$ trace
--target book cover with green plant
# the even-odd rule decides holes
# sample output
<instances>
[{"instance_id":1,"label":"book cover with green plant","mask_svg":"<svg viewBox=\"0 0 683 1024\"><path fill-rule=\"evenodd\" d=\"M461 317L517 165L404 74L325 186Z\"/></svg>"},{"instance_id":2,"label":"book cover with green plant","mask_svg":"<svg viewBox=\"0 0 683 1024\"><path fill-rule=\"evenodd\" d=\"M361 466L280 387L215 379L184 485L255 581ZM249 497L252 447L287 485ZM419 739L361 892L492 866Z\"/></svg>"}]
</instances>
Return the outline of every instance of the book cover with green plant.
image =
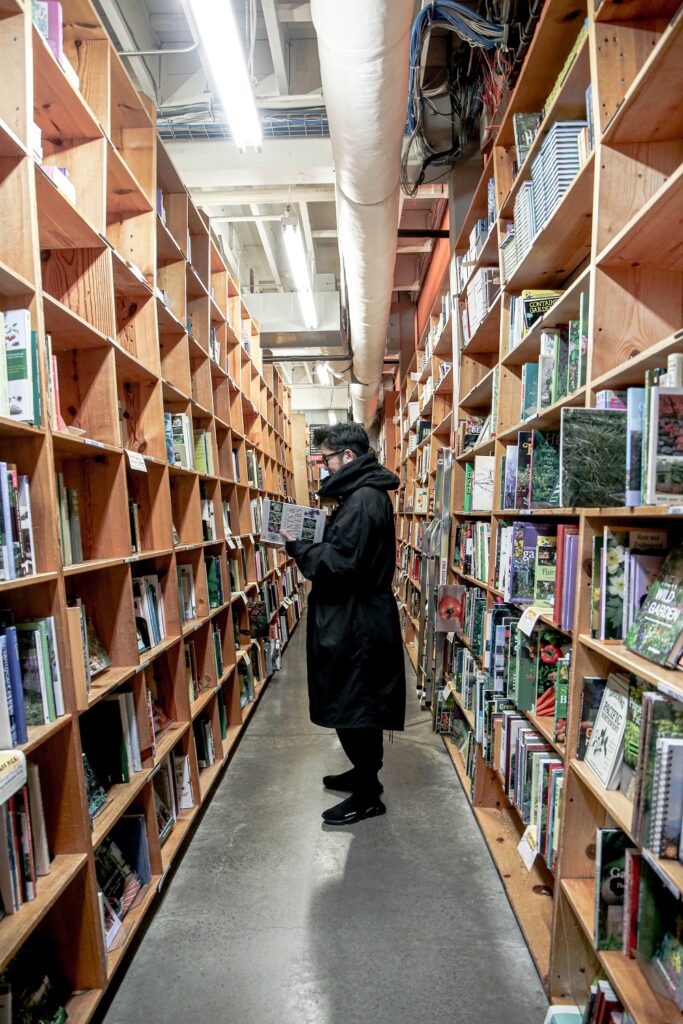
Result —
<instances>
[{"instance_id":1,"label":"book cover with green plant","mask_svg":"<svg viewBox=\"0 0 683 1024\"><path fill-rule=\"evenodd\" d=\"M634 652L662 666L676 667L683 648L683 544L679 544L669 554L625 638L625 646Z\"/></svg>"},{"instance_id":2,"label":"book cover with green plant","mask_svg":"<svg viewBox=\"0 0 683 1024\"><path fill-rule=\"evenodd\" d=\"M570 320L568 326L567 385L567 394L572 394L578 390L579 385L581 347L581 326L579 320Z\"/></svg>"},{"instance_id":3,"label":"book cover with green plant","mask_svg":"<svg viewBox=\"0 0 683 1024\"><path fill-rule=\"evenodd\" d=\"M625 852L630 843L628 836L619 829L597 829L596 840L596 870L594 942L595 948L600 951L622 949L624 918L624 892Z\"/></svg>"},{"instance_id":4,"label":"book cover with green plant","mask_svg":"<svg viewBox=\"0 0 683 1024\"><path fill-rule=\"evenodd\" d=\"M560 453L561 475L561 506L565 508L584 507L594 508L623 506L625 501L626 427L627 410L601 410L590 408L563 408L561 412L561 436Z\"/></svg>"},{"instance_id":5,"label":"book cover with green plant","mask_svg":"<svg viewBox=\"0 0 683 1024\"><path fill-rule=\"evenodd\" d=\"M553 368L553 373L551 399L554 404L567 394L568 384L569 343L567 328L563 327L554 331Z\"/></svg>"},{"instance_id":6,"label":"book cover with green plant","mask_svg":"<svg viewBox=\"0 0 683 1024\"><path fill-rule=\"evenodd\" d=\"M557 561L557 538L553 536L541 537L537 541L534 586L534 597L533 602L535 606L552 608L554 601Z\"/></svg>"},{"instance_id":7,"label":"book cover with green plant","mask_svg":"<svg viewBox=\"0 0 683 1024\"><path fill-rule=\"evenodd\" d=\"M559 507L560 499L560 437L559 432L534 430L532 436L530 508L544 508Z\"/></svg>"},{"instance_id":8,"label":"book cover with green plant","mask_svg":"<svg viewBox=\"0 0 683 1024\"><path fill-rule=\"evenodd\" d=\"M628 706L624 737L623 761L620 773L619 789L629 800L633 800L641 731L642 709L642 701L644 693L652 689L647 683L635 674L630 674L629 679Z\"/></svg>"},{"instance_id":9,"label":"book cover with green plant","mask_svg":"<svg viewBox=\"0 0 683 1024\"><path fill-rule=\"evenodd\" d=\"M532 442L533 431L520 431L518 435L517 454L517 468L515 484L515 503L513 507L519 509L526 509L530 507L531 474Z\"/></svg>"},{"instance_id":10,"label":"book cover with green plant","mask_svg":"<svg viewBox=\"0 0 683 1024\"><path fill-rule=\"evenodd\" d=\"M628 539L628 531L605 527L603 533L603 547L604 553L601 570L601 640L621 640L623 636L623 621L625 590L626 550Z\"/></svg>"},{"instance_id":11,"label":"book cover with green plant","mask_svg":"<svg viewBox=\"0 0 683 1024\"><path fill-rule=\"evenodd\" d=\"M536 688L537 702L547 690L555 687L558 681L561 661L571 650L571 639L565 634L551 627L541 624L538 630L538 636L536 654Z\"/></svg>"}]
</instances>

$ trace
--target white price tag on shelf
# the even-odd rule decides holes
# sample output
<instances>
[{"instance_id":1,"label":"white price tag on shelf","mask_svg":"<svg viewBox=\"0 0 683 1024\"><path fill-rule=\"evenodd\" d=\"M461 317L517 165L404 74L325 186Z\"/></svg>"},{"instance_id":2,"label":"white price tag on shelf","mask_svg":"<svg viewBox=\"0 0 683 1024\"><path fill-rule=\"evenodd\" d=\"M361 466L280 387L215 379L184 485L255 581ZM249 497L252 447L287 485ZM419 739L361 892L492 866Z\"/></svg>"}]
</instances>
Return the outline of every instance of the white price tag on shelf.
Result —
<instances>
[{"instance_id":1,"label":"white price tag on shelf","mask_svg":"<svg viewBox=\"0 0 683 1024\"><path fill-rule=\"evenodd\" d=\"M237 536L236 539L237 546L239 549L243 549L243 545L241 536Z\"/></svg>"},{"instance_id":2,"label":"white price tag on shelf","mask_svg":"<svg viewBox=\"0 0 683 1024\"><path fill-rule=\"evenodd\" d=\"M534 629L540 617L548 609L544 608L531 606L526 608L519 620L517 626L525 635L530 636Z\"/></svg>"},{"instance_id":3,"label":"white price tag on shelf","mask_svg":"<svg viewBox=\"0 0 683 1024\"><path fill-rule=\"evenodd\" d=\"M226 537L226 542L230 549L234 549L235 548L235 544L233 539L231 538L233 537Z\"/></svg>"},{"instance_id":4,"label":"white price tag on shelf","mask_svg":"<svg viewBox=\"0 0 683 1024\"><path fill-rule=\"evenodd\" d=\"M126 453L128 457L128 461L131 469L140 472L147 473L147 467L143 456L138 452L134 452L130 450L126 449Z\"/></svg>"},{"instance_id":5,"label":"white price tag on shelf","mask_svg":"<svg viewBox=\"0 0 683 1024\"><path fill-rule=\"evenodd\" d=\"M523 835L518 845L518 850L527 870L531 870L537 855L536 830L536 826L528 826Z\"/></svg>"},{"instance_id":6,"label":"white price tag on shelf","mask_svg":"<svg viewBox=\"0 0 683 1024\"><path fill-rule=\"evenodd\" d=\"M683 515L683 506L672 505L667 508L667 514L672 515Z\"/></svg>"},{"instance_id":7,"label":"white price tag on shelf","mask_svg":"<svg viewBox=\"0 0 683 1024\"><path fill-rule=\"evenodd\" d=\"M253 544L255 543L253 534L251 533L249 533L248 538L249 536L249 541Z\"/></svg>"}]
</instances>

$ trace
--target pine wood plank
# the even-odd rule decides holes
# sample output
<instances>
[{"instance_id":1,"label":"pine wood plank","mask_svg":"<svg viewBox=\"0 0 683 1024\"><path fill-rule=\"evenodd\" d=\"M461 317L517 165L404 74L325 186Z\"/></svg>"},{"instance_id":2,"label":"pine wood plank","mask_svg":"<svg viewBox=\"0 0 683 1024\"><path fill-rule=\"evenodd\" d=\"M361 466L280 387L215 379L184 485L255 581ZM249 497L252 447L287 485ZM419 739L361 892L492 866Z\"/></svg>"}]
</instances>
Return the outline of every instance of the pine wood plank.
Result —
<instances>
[{"instance_id":1,"label":"pine wood plank","mask_svg":"<svg viewBox=\"0 0 683 1024\"><path fill-rule=\"evenodd\" d=\"M586 634L581 634L579 638L581 644L628 671L633 672L662 692L678 700L683 700L683 672L679 670L672 670L661 667L632 652L618 642L596 640Z\"/></svg>"},{"instance_id":2,"label":"pine wood plank","mask_svg":"<svg viewBox=\"0 0 683 1024\"><path fill-rule=\"evenodd\" d=\"M665 266L668 270L683 271L683 239L678 230L671 230L683 220L683 162L666 180L647 203L643 205L598 257L598 262L603 265L627 268L636 263L644 262L642 253L648 254L645 261Z\"/></svg>"}]
</instances>

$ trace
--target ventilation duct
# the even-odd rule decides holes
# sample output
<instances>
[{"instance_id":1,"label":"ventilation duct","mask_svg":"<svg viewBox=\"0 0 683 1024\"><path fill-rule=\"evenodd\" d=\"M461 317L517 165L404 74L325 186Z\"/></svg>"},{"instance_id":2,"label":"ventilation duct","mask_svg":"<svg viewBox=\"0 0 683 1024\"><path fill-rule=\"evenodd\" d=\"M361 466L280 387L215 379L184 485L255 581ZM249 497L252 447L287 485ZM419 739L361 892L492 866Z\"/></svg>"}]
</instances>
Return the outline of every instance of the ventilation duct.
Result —
<instances>
[{"instance_id":1,"label":"ventilation duct","mask_svg":"<svg viewBox=\"0 0 683 1024\"><path fill-rule=\"evenodd\" d=\"M353 418L369 426L377 410L392 294L398 219L400 160L406 113L408 82L408 52L413 0L346 0L342 3L329 0L312 0L311 9L318 40L322 85L329 123L336 178L338 237L349 315L349 326L355 378L364 383L352 385Z\"/></svg>"}]
</instances>

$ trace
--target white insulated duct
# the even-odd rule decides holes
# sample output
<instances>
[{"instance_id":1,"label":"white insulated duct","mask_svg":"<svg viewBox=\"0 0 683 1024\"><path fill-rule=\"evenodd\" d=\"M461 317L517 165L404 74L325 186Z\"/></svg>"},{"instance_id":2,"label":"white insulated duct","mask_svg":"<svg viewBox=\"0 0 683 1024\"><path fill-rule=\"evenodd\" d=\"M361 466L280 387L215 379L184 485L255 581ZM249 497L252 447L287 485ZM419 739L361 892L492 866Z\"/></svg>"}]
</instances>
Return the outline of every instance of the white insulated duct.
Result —
<instances>
[{"instance_id":1,"label":"white insulated duct","mask_svg":"<svg viewBox=\"0 0 683 1024\"><path fill-rule=\"evenodd\" d=\"M354 372L361 385L351 385L354 420L371 424L377 408L392 294L398 219L400 157L405 122L408 87L409 39L414 0L312 0L311 9L318 40L323 92L328 115L335 171L339 247L346 284Z\"/></svg>"}]
</instances>

